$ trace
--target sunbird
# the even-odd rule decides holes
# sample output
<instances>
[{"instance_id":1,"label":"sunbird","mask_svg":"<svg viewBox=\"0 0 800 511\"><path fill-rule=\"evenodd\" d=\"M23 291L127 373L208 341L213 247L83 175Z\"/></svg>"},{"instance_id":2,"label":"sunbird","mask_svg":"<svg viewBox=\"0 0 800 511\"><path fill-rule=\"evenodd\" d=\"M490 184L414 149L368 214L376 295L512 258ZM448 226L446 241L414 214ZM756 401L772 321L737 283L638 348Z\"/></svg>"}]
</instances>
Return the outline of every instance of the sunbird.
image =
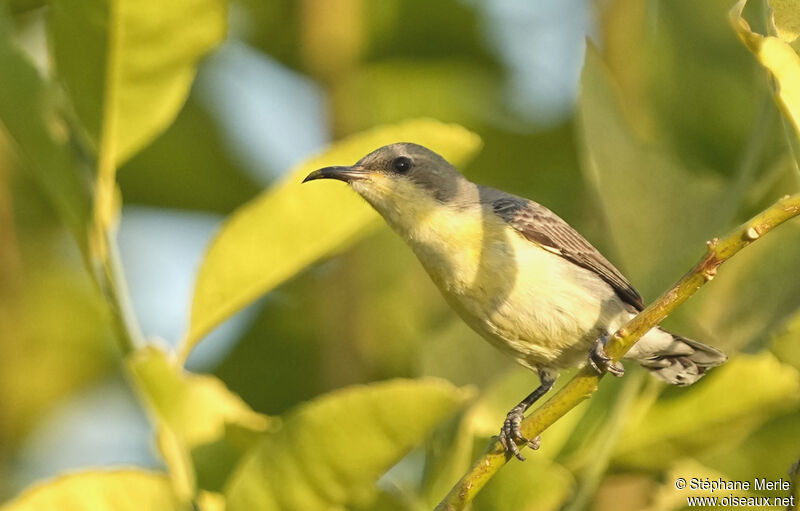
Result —
<instances>
[{"instance_id":1,"label":"sunbird","mask_svg":"<svg viewBox=\"0 0 800 511\"><path fill-rule=\"evenodd\" d=\"M552 211L533 201L469 181L440 155L414 143L393 143L369 153L352 166L331 166L311 172L302 182L320 179L343 180L381 215L389 226L409 245L449 305L477 333L524 366L539 373L540 385L509 411L498 435L506 451L523 460L516 442L538 448L539 438L526 439L519 428L526 409L552 388L560 370L588 363L598 371L621 376L625 369L605 354L604 346L609 336L644 308L642 298L623 275L596 248ZM714 347L656 328L647 332L624 357L637 362L667 383L690 386L710 369L727 361L726 355Z\"/></svg>"}]
</instances>

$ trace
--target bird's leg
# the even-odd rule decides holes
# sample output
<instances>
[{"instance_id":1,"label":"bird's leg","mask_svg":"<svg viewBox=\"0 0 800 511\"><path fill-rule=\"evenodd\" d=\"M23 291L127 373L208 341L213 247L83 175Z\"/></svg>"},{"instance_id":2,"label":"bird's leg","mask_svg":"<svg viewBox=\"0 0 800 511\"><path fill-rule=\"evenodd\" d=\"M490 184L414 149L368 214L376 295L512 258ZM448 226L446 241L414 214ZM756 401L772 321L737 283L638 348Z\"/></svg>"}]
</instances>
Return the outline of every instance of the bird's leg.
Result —
<instances>
[{"instance_id":1,"label":"bird's leg","mask_svg":"<svg viewBox=\"0 0 800 511\"><path fill-rule=\"evenodd\" d=\"M519 441L526 443L533 449L538 449L540 441L539 435L530 441L523 436L520 427L525 411L535 402L552 388L556 379L557 375L556 371L545 369L539 369L538 373L540 380L540 385L516 406L509 411L503 424L499 438L506 451L512 454L521 461L526 460L520 453L516 442Z\"/></svg>"},{"instance_id":2,"label":"bird's leg","mask_svg":"<svg viewBox=\"0 0 800 511\"><path fill-rule=\"evenodd\" d=\"M623 376L624 372L624 368L620 362L616 362L612 363L612 359L605 353L605 345L608 341L608 336L602 336L595 340L589 352L588 362L590 366L600 374L608 372L617 377Z\"/></svg>"}]
</instances>

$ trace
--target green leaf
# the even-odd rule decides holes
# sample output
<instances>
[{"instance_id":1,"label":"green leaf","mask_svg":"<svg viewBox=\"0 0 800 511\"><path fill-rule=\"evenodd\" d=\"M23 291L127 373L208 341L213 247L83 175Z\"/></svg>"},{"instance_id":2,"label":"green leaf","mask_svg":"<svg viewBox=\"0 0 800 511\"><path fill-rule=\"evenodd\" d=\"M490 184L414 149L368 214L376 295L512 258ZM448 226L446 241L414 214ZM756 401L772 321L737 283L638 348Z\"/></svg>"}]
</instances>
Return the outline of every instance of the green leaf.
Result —
<instances>
[{"instance_id":1,"label":"green leaf","mask_svg":"<svg viewBox=\"0 0 800 511\"><path fill-rule=\"evenodd\" d=\"M783 362L791 365L800 371L800 349L797 348L800 346L800 309L796 309L782 327L776 333L771 341L771 351Z\"/></svg>"},{"instance_id":2,"label":"green leaf","mask_svg":"<svg viewBox=\"0 0 800 511\"><path fill-rule=\"evenodd\" d=\"M245 402L227 389L221 381L212 376L190 374L168 359L165 353L155 347L148 347L132 354L126 362L138 390L157 425L158 446L173 476L177 494L186 499L194 495L197 484L191 456L192 449L222 440L230 426L258 433L266 431L275 424L272 419L251 410Z\"/></svg>"},{"instance_id":3,"label":"green leaf","mask_svg":"<svg viewBox=\"0 0 800 511\"><path fill-rule=\"evenodd\" d=\"M788 43L794 42L800 35L800 0L770 0L768 1L772 14L771 21L779 37Z\"/></svg>"},{"instance_id":4,"label":"green leaf","mask_svg":"<svg viewBox=\"0 0 800 511\"><path fill-rule=\"evenodd\" d=\"M620 249L619 258L623 268L646 298L660 291L693 263L697 256L697 249L730 213L731 201L720 202L721 183L690 173L667 154L646 145L633 133L626 119L623 102L597 50L590 46L587 50L581 85L580 112L585 155L585 167L605 213L615 245Z\"/></svg>"},{"instance_id":5,"label":"green leaf","mask_svg":"<svg viewBox=\"0 0 800 511\"><path fill-rule=\"evenodd\" d=\"M52 51L58 78L62 81L78 116L94 145L112 154L112 161L118 166L164 130L172 121L185 101L195 74L198 60L222 40L226 30L226 2L222 0L176 0L168 2L153 0L86 0L66 1L50 0L49 27L52 44Z\"/></svg>"},{"instance_id":6,"label":"green leaf","mask_svg":"<svg viewBox=\"0 0 800 511\"><path fill-rule=\"evenodd\" d=\"M433 120L421 119L384 126L349 137L336 143L323 153L306 161L291 171L285 179L233 213L210 246L200 269L195 287L189 330L182 344L181 353L184 359L202 337L234 313L318 259L341 250L380 225L378 215L363 201L343 185L301 186L302 179L314 169L330 165L350 164L380 146L399 141L411 141L427 146L440 153L456 166L463 166L477 151L481 144L479 137L460 126L444 124Z\"/></svg>"},{"instance_id":7,"label":"green leaf","mask_svg":"<svg viewBox=\"0 0 800 511\"><path fill-rule=\"evenodd\" d=\"M24 491L20 496L0 507L0 511L39 511L48 510L71 511L129 511L146 509L164 511L183 509L174 494L169 480L165 475L138 470L116 470L112 471L88 471L59 477L55 479L32 487Z\"/></svg>"},{"instance_id":8,"label":"green leaf","mask_svg":"<svg viewBox=\"0 0 800 511\"><path fill-rule=\"evenodd\" d=\"M49 15L49 32L57 75L62 82L91 145L96 147L98 172L94 203L94 225L90 247L96 259L104 262L108 257L104 232L116 221L119 200L115 180L117 167L157 136L172 122L186 99L200 58L223 39L226 27L226 2L222 0L176 0L165 2L154 0L90 0L62 1L52 0Z\"/></svg>"},{"instance_id":9,"label":"green leaf","mask_svg":"<svg viewBox=\"0 0 800 511\"><path fill-rule=\"evenodd\" d=\"M339 509L360 503L374 494L373 482L417 444L439 423L464 403L467 394L443 380L433 379L399 380L347 388L328 394L301 406L287 416L282 429L276 434L268 435L239 466L226 491L228 511L260 509L300 509L311 511L318 509Z\"/></svg>"},{"instance_id":10,"label":"green leaf","mask_svg":"<svg viewBox=\"0 0 800 511\"><path fill-rule=\"evenodd\" d=\"M0 122L7 130L25 164L48 196L58 214L73 234L82 250L86 248L86 231L90 215L90 201L88 184L70 152L67 130L55 107L55 103L46 86L34 67L11 42L11 25L4 12L4 8L0 5L0 67L3 71L3 78L0 82Z\"/></svg>"},{"instance_id":11,"label":"green leaf","mask_svg":"<svg viewBox=\"0 0 800 511\"><path fill-rule=\"evenodd\" d=\"M780 363L769 351L756 355L741 354L715 370L700 383L690 388L673 390L680 395L660 399L640 421L633 420L626 427L617 454L618 461L636 466L656 468L663 465L665 459L675 459L689 455L695 456L710 449L729 448L776 412L794 406L800 397L800 374L796 368Z\"/></svg>"},{"instance_id":12,"label":"green leaf","mask_svg":"<svg viewBox=\"0 0 800 511\"><path fill-rule=\"evenodd\" d=\"M162 422L178 433L191 446L199 445L218 439L224 431L225 424L236 424L255 431L265 431L270 425L271 419L250 409L248 405L237 396L229 391L220 380L212 376L191 374L185 371L167 359L167 355L157 348L148 347L130 356L127 362L129 368L152 409Z\"/></svg>"},{"instance_id":13,"label":"green leaf","mask_svg":"<svg viewBox=\"0 0 800 511\"><path fill-rule=\"evenodd\" d=\"M523 463L511 463L492 478L481 493L476 496L473 507L474 511L499 511L504 510L535 511L560 510L575 482L571 473L562 466L549 460L541 459L533 454Z\"/></svg>"},{"instance_id":14,"label":"green leaf","mask_svg":"<svg viewBox=\"0 0 800 511\"><path fill-rule=\"evenodd\" d=\"M800 57L786 41L778 37L768 36L763 36L752 31L747 21L741 16L747 0L739 0L731 10L730 15L731 22L739 38L769 72L775 80L777 89L775 93L776 99L780 108L793 127L796 135L800 138ZM798 2L793 1L794 6L792 14L793 19L790 23L785 14L791 10L784 10L784 2L773 2L773 8L779 5L779 9L774 12L776 25L782 37L797 30Z\"/></svg>"}]
</instances>

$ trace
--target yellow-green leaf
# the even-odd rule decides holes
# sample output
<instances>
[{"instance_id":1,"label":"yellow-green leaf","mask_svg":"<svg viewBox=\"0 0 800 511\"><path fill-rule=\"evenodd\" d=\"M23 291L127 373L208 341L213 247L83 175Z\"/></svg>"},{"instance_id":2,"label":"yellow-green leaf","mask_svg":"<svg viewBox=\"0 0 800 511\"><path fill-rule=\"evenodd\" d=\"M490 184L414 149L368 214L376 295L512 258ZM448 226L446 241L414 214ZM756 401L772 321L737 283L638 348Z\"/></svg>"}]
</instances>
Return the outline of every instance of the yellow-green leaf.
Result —
<instances>
[{"instance_id":1,"label":"yellow-green leaf","mask_svg":"<svg viewBox=\"0 0 800 511\"><path fill-rule=\"evenodd\" d=\"M187 96L200 58L223 39L226 26L226 2L222 0L173 0L166 2L155 0L51 0L49 16L49 27L57 76L62 82L91 145L96 147L98 165L94 202L94 229L91 233L90 249L95 257L104 262L108 257L104 233L116 220L119 201L115 179L117 167L164 130L174 119Z\"/></svg>"},{"instance_id":2,"label":"yellow-green leaf","mask_svg":"<svg viewBox=\"0 0 800 511\"><path fill-rule=\"evenodd\" d=\"M763 36L752 31L748 23L741 15L747 0L739 0L730 12L731 22L740 39L757 58L762 65L769 71L776 81L776 99L781 109L794 128L796 136L800 137L800 57L788 43L782 38L770 36ZM779 14L780 22L785 29L783 37L786 31L797 30L796 19L791 23ZM797 10L792 15L798 17ZM782 8L777 14L783 12Z\"/></svg>"},{"instance_id":3,"label":"yellow-green leaf","mask_svg":"<svg viewBox=\"0 0 800 511\"><path fill-rule=\"evenodd\" d=\"M155 0L50 0L49 27L56 70L91 141L99 146L100 152L111 151L113 162L118 165L161 133L172 121L185 100L194 77L198 60L223 39L226 28L226 2L222 0L174 0L167 2Z\"/></svg>"},{"instance_id":4,"label":"yellow-green leaf","mask_svg":"<svg viewBox=\"0 0 800 511\"><path fill-rule=\"evenodd\" d=\"M198 375L189 373L167 359L166 353L150 346L131 355L128 360L128 366L149 405L162 422L174 430L191 446L195 446L216 440L223 434L226 423L239 425L255 431L266 431L271 423L271 419L254 411L238 396L229 391L219 379L209 375Z\"/></svg>"},{"instance_id":5,"label":"yellow-green leaf","mask_svg":"<svg viewBox=\"0 0 800 511\"><path fill-rule=\"evenodd\" d=\"M800 399L800 374L797 369L781 363L769 351L756 355L740 354L710 374L699 385L677 391L681 395L657 401L640 422L635 420L626 425L618 451L618 459L624 463L647 467L662 466L665 459L677 459L684 456L698 455L708 448L720 445L720 437L726 437L725 445L732 445L775 413L792 406Z\"/></svg>"},{"instance_id":6,"label":"yellow-green leaf","mask_svg":"<svg viewBox=\"0 0 800 511\"><path fill-rule=\"evenodd\" d=\"M769 0L769 5L772 12L772 16L771 21L779 37L788 43L794 42L800 35L800 0Z\"/></svg>"},{"instance_id":7,"label":"yellow-green leaf","mask_svg":"<svg viewBox=\"0 0 800 511\"><path fill-rule=\"evenodd\" d=\"M227 511L299 509L308 511L346 508L350 504L365 502L374 492L374 481L428 435L433 428L463 404L468 394L449 383L438 379L398 380L348 388L328 394L301 406L288 416L280 432L267 436L244 460L233 475L226 491Z\"/></svg>"},{"instance_id":8,"label":"yellow-green leaf","mask_svg":"<svg viewBox=\"0 0 800 511\"><path fill-rule=\"evenodd\" d=\"M138 470L124 470L102 471L96 470L62 476L50 481L36 485L24 491L20 496L0 507L0 511L129 511L152 510L166 511L183 509L173 493L170 481L165 475Z\"/></svg>"},{"instance_id":9,"label":"yellow-green leaf","mask_svg":"<svg viewBox=\"0 0 800 511\"><path fill-rule=\"evenodd\" d=\"M127 364L139 392L157 423L158 446L172 474L176 492L181 498L186 499L194 495L197 484L190 451L196 447L219 441L225 436L227 426L231 425L255 432L263 432L275 424L274 420L255 412L238 396L230 392L221 381L212 376L190 374L177 364L170 361L165 353L153 347L149 347L132 354L128 359Z\"/></svg>"},{"instance_id":10,"label":"yellow-green leaf","mask_svg":"<svg viewBox=\"0 0 800 511\"><path fill-rule=\"evenodd\" d=\"M378 216L360 199L343 185L334 183L316 186L301 185L302 179L314 169L330 165L352 164L367 153L383 145L401 141L416 142L437 151L457 166L463 166L481 147L480 137L460 126L422 118L384 126L349 137L334 144L323 153L306 161L295 168L279 183L236 211L226 222L208 250L199 272L194 293L189 331L183 342L181 353L184 358L202 337L228 317L318 259L343 248L378 225Z\"/></svg>"}]
</instances>

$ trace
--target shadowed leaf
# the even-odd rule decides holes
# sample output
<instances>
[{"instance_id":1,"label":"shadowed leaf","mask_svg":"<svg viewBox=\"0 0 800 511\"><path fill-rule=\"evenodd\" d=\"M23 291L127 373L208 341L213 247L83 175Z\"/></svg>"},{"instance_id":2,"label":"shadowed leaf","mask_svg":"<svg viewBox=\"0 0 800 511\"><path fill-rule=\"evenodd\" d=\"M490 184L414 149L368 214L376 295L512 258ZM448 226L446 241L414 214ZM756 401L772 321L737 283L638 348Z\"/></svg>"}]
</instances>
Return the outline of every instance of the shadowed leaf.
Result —
<instances>
[{"instance_id":1,"label":"shadowed leaf","mask_svg":"<svg viewBox=\"0 0 800 511\"><path fill-rule=\"evenodd\" d=\"M675 390L681 395L659 400L640 421L633 420L626 427L617 454L619 461L641 467L663 466L666 459L676 459L690 454L697 455L705 450L725 448L744 436L776 412L792 406L800 396L800 375L795 368L781 363L772 355L767 352L757 355L740 355L715 370L698 385L687 389Z\"/></svg>"},{"instance_id":2,"label":"shadowed leaf","mask_svg":"<svg viewBox=\"0 0 800 511\"><path fill-rule=\"evenodd\" d=\"M620 266L645 298L662 289L697 257L696 247L701 246L710 232L715 232L726 215L727 208L719 206L720 183L691 174L669 155L646 145L634 135L627 122L622 100L597 50L590 46L587 51L582 80L580 110L587 174L597 193L609 224L612 237L619 251Z\"/></svg>"},{"instance_id":3,"label":"shadowed leaf","mask_svg":"<svg viewBox=\"0 0 800 511\"><path fill-rule=\"evenodd\" d=\"M86 247L86 231L89 220L90 202L88 180L84 181L79 167L74 160L74 155L70 152L66 127L58 116L53 99L33 65L10 42L10 24L0 5L0 68L4 77L0 80L0 122L7 130L21 156L38 183L48 195L56 211L72 232L81 248Z\"/></svg>"}]
</instances>

